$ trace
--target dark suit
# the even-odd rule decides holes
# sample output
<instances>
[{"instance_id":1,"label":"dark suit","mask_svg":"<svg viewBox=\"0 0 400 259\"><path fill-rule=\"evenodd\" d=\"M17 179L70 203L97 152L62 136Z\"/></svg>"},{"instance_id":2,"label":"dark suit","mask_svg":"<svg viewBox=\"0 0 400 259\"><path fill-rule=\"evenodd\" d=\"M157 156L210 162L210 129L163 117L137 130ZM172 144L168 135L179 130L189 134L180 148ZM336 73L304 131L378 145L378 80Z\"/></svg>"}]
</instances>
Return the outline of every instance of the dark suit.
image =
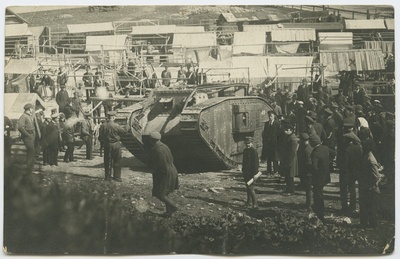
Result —
<instances>
[{"instance_id":1,"label":"dark suit","mask_svg":"<svg viewBox=\"0 0 400 259\"><path fill-rule=\"evenodd\" d=\"M272 166L273 168L273 173L277 172L278 166L278 153L277 146L278 138L279 124L277 120L274 120L272 125L270 121L266 122L264 128L263 135L262 133L263 141L263 146L262 151L261 160L266 160L267 162L267 172L272 172Z\"/></svg>"},{"instance_id":2,"label":"dark suit","mask_svg":"<svg viewBox=\"0 0 400 259\"><path fill-rule=\"evenodd\" d=\"M81 123L81 137L84 142L85 142L86 148L86 159L92 159L93 157L92 151L93 149L93 131L94 129L92 121L89 119L84 119L86 120Z\"/></svg>"},{"instance_id":3,"label":"dark suit","mask_svg":"<svg viewBox=\"0 0 400 259\"><path fill-rule=\"evenodd\" d=\"M306 207L310 207L311 205L311 192L312 186L311 182L312 176L312 165L311 156L312 148L309 143L307 145L302 141L299 146L298 153L298 168L300 180L303 187L306 193Z\"/></svg>"},{"instance_id":4,"label":"dark suit","mask_svg":"<svg viewBox=\"0 0 400 259\"><path fill-rule=\"evenodd\" d=\"M326 146L318 145L313 150L311 154L312 168L313 168L312 173L313 197L314 202L313 206L313 210L319 219L323 220L324 216L324 204L323 189L326 184L330 182L330 170L329 166L330 156L334 156L334 151L330 149Z\"/></svg>"},{"instance_id":5,"label":"dark suit","mask_svg":"<svg viewBox=\"0 0 400 259\"><path fill-rule=\"evenodd\" d=\"M59 106L59 112L65 112L65 108L68 104L69 97L68 92L64 89L63 89L57 93L56 97L56 101Z\"/></svg>"},{"instance_id":6,"label":"dark suit","mask_svg":"<svg viewBox=\"0 0 400 259\"><path fill-rule=\"evenodd\" d=\"M340 185L340 194L342 209L344 211L349 209L352 211L356 209L356 195L355 182L359 179L360 171L362 167L362 151L361 146L352 143L348 145L345 149L343 170L340 171L339 179ZM350 194L350 205L349 207L347 201L348 199L348 194Z\"/></svg>"},{"instance_id":7,"label":"dark suit","mask_svg":"<svg viewBox=\"0 0 400 259\"><path fill-rule=\"evenodd\" d=\"M294 133L290 135L286 135L282 145L282 151L283 155L281 158L281 175L285 177L286 187L286 192L294 192L294 178L298 173L298 165L297 156L298 144L298 140Z\"/></svg>"},{"instance_id":8,"label":"dark suit","mask_svg":"<svg viewBox=\"0 0 400 259\"><path fill-rule=\"evenodd\" d=\"M47 156L48 160L47 160L49 165L58 165L58 160L57 162L59 147L60 135L58 125L53 121L52 121L47 125L46 132L46 136L45 136L47 144Z\"/></svg>"},{"instance_id":9,"label":"dark suit","mask_svg":"<svg viewBox=\"0 0 400 259\"><path fill-rule=\"evenodd\" d=\"M309 101L309 87L306 85L301 84L301 85L298 86L297 93L297 100L302 101L305 103Z\"/></svg>"},{"instance_id":10,"label":"dark suit","mask_svg":"<svg viewBox=\"0 0 400 259\"><path fill-rule=\"evenodd\" d=\"M258 173L259 163L259 159L258 154L255 148L251 147L252 148L245 148L243 152L242 167L242 171L244 179L246 183L251 179Z\"/></svg>"}]
</instances>

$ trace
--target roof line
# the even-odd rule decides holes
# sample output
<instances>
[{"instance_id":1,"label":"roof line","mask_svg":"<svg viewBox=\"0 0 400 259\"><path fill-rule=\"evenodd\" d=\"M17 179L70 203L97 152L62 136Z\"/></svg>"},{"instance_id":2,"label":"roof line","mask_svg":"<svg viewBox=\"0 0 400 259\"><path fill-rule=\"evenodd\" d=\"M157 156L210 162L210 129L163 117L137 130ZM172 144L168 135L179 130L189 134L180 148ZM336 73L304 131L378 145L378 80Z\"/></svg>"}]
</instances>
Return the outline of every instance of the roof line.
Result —
<instances>
[{"instance_id":1,"label":"roof line","mask_svg":"<svg viewBox=\"0 0 400 259\"><path fill-rule=\"evenodd\" d=\"M18 18L20 19L24 22L28 24L28 21L24 18L11 10L12 9L6 8L6 12L7 11L14 15Z\"/></svg>"}]
</instances>

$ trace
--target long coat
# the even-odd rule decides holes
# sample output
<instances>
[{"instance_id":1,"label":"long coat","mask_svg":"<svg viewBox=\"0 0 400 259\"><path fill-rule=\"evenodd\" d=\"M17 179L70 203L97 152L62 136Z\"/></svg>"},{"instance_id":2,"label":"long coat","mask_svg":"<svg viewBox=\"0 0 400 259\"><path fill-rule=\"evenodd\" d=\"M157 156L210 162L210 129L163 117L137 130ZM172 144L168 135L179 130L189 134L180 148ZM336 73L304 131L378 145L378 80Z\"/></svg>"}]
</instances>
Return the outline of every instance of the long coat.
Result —
<instances>
[{"instance_id":1,"label":"long coat","mask_svg":"<svg viewBox=\"0 0 400 259\"><path fill-rule=\"evenodd\" d=\"M64 112L65 108L68 103L69 97L68 92L66 90L62 90L58 92L56 96L56 101L59 106L59 112Z\"/></svg>"},{"instance_id":2,"label":"long coat","mask_svg":"<svg viewBox=\"0 0 400 259\"><path fill-rule=\"evenodd\" d=\"M267 157L270 160L278 160L278 152L277 147L278 143L278 134L280 126L277 120L274 120L274 121L271 125L269 121L265 123L264 130L262 134L263 140L262 156L261 157L264 161Z\"/></svg>"},{"instance_id":3,"label":"long coat","mask_svg":"<svg viewBox=\"0 0 400 259\"><path fill-rule=\"evenodd\" d=\"M58 126L54 121L52 121L47 125L46 132L46 136L45 136L47 144L48 144L49 148L57 150L59 146L60 134Z\"/></svg>"},{"instance_id":4,"label":"long coat","mask_svg":"<svg viewBox=\"0 0 400 259\"><path fill-rule=\"evenodd\" d=\"M285 177L294 177L298 175L298 167L297 152L299 144L298 145L298 140L294 133L290 135L285 137L282 144L282 155L280 159L281 167L281 175Z\"/></svg>"},{"instance_id":5,"label":"long coat","mask_svg":"<svg viewBox=\"0 0 400 259\"><path fill-rule=\"evenodd\" d=\"M299 175L300 177L304 177L310 175L311 175L312 168L312 164L311 157L312 148L309 143L307 145L303 143L299 145L298 156L298 167Z\"/></svg>"},{"instance_id":6,"label":"long coat","mask_svg":"<svg viewBox=\"0 0 400 259\"><path fill-rule=\"evenodd\" d=\"M329 167L330 159L330 155L333 156L335 152L327 147L327 146L319 145L315 147L314 148L311 154L312 166L313 169L312 174L312 182L313 186L324 186L328 183L330 182L330 165Z\"/></svg>"},{"instance_id":7,"label":"long coat","mask_svg":"<svg viewBox=\"0 0 400 259\"><path fill-rule=\"evenodd\" d=\"M173 157L169 148L169 147L160 141L158 141L151 150L151 163L153 166L153 185L152 194L154 197L158 197L166 195L178 188L178 174L176 169L173 163Z\"/></svg>"},{"instance_id":8,"label":"long coat","mask_svg":"<svg viewBox=\"0 0 400 259\"><path fill-rule=\"evenodd\" d=\"M259 159L258 154L255 148L251 147L252 148L245 148L243 152L242 169L242 171L245 182L247 182L251 179L258 173L259 165Z\"/></svg>"}]
</instances>

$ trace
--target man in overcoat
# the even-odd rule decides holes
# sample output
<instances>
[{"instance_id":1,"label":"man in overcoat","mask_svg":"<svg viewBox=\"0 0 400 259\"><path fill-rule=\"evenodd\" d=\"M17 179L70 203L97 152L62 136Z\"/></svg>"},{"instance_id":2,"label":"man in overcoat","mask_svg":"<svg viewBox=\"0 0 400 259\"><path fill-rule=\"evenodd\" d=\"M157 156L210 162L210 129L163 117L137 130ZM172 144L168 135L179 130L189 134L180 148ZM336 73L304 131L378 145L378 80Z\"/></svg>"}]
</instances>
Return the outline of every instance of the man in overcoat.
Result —
<instances>
[{"instance_id":1,"label":"man in overcoat","mask_svg":"<svg viewBox=\"0 0 400 259\"><path fill-rule=\"evenodd\" d=\"M326 184L330 182L330 170L329 166L330 156L334 156L335 152L327 147L318 143L314 148L311 154L312 168L312 175L313 197L313 210L316 215L320 220L324 220L324 202L323 189Z\"/></svg>"},{"instance_id":2,"label":"man in overcoat","mask_svg":"<svg viewBox=\"0 0 400 259\"><path fill-rule=\"evenodd\" d=\"M179 209L169 198L168 195L176 189L178 189L178 174L173 162L173 157L170 150L168 146L161 142L161 134L158 132L152 132L150 135L150 141L151 149L150 154L151 160L151 164L153 167L153 184L152 195L157 198L161 201L166 204L166 216L170 216Z\"/></svg>"},{"instance_id":3,"label":"man in overcoat","mask_svg":"<svg viewBox=\"0 0 400 259\"><path fill-rule=\"evenodd\" d=\"M261 160L266 161L267 165L267 173L276 173L278 169L278 141L279 123L276 119L275 113L272 111L268 111L269 121L266 122L264 126L264 130L262 135L263 139L263 144Z\"/></svg>"},{"instance_id":4,"label":"man in overcoat","mask_svg":"<svg viewBox=\"0 0 400 259\"><path fill-rule=\"evenodd\" d=\"M294 133L294 128L292 124L288 122L284 122L283 127L285 135L282 145L282 157L280 158L281 168L281 176L285 177L286 187L283 193L287 195L292 195L294 192L294 178L298 173L298 166L297 155L298 145L298 140Z\"/></svg>"},{"instance_id":5,"label":"man in overcoat","mask_svg":"<svg viewBox=\"0 0 400 259\"><path fill-rule=\"evenodd\" d=\"M312 176L312 165L311 156L312 148L309 142L309 135L306 133L300 133L300 143L298 151L298 167L299 175L301 184L305 191L306 197L306 201L304 205L304 209L311 211L311 195L312 186L311 182Z\"/></svg>"},{"instance_id":6,"label":"man in overcoat","mask_svg":"<svg viewBox=\"0 0 400 259\"><path fill-rule=\"evenodd\" d=\"M56 97L56 101L59 107L59 112L65 112L65 108L67 105L69 101L69 96L67 91L66 90L66 86L64 85L60 85L61 90L57 93Z\"/></svg>"},{"instance_id":7,"label":"man in overcoat","mask_svg":"<svg viewBox=\"0 0 400 259\"><path fill-rule=\"evenodd\" d=\"M33 115L34 107L32 104L28 103L24 105L24 112L20 117L18 121L18 129L21 135L21 138L24 143L26 147L27 156L26 159L27 168L28 170L32 170L34 165L35 159L35 127Z\"/></svg>"},{"instance_id":8,"label":"man in overcoat","mask_svg":"<svg viewBox=\"0 0 400 259\"><path fill-rule=\"evenodd\" d=\"M58 164L58 156L60 141L60 135L58 123L58 119L59 113L55 113L51 115L51 119L52 119L48 124L46 129L46 133L47 151L47 156L48 160L47 161L50 166L57 166Z\"/></svg>"},{"instance_id":9,"label":"man in overcoat","mask_svg":"<svg viewBox=\"0 0 400 259\"><path fill-rule=\"evenodd\" d=\"M84 114L84 116L85 120L81 122L81 138L84 142L86 146L86 159L92 160L93 158L92 149L93 151L93 140L94 124L91 118L91 113L87 110Z\"/></svg>"}]
</instances>

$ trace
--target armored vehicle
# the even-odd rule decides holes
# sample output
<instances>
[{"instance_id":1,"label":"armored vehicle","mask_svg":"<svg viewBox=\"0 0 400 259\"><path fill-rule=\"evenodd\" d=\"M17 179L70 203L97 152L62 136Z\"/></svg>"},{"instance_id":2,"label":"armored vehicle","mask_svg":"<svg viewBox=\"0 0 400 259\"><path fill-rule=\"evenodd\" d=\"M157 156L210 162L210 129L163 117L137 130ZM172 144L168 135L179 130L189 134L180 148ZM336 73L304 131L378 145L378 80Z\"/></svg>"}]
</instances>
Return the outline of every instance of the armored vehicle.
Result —
<instances>
[{"instance_id":1,"label":"armored vehicle","mask_svg":"<svg viewBox=\"0 0 400 259\"><path fill-rule=\"evenodd\" d=\"M248 84L210 84L198 86L193 89L186 89L168 88L154 89L146 100L122 109L118 110L116 121L122 124L128 123L130 127L130 132L121 137L121 143L137 158L146 164L150 163L148 142L150 132L157 131L161 133L163 142L169 146L174 157L174 162L179 172L185 173L190 172L213 171L235 168L242 160L242 153L245 146L244 140L246 136L252 136L254 140L254 145L261 154L263 125L268 119L267 112L272 109L264 99L254 96L248 96Z\"/></svg>"}]
</instances>

